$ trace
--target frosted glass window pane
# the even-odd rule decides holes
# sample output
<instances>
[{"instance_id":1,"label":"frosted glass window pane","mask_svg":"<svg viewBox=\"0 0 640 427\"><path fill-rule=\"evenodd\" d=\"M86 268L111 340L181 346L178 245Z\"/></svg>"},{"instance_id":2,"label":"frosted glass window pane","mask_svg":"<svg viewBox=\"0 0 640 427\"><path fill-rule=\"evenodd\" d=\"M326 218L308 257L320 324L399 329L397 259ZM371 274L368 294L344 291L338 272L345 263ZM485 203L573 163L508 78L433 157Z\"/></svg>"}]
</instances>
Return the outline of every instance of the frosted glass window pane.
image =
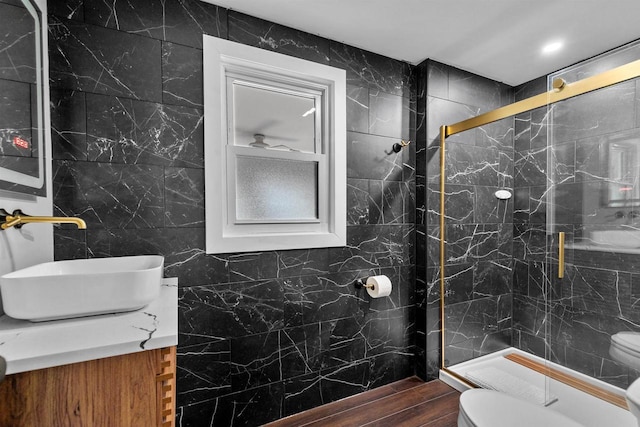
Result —
<instances>
[{"instance_id":1,"label":"frosted glass window pane","mask_svg":"<svg viewBox=\"0 0 640 427\"><path fill-rule=\"evenodd\" d=\"M287 160L237 156L236 186L236 216L238 220L284 221L289 220L318 220L318 201L317 184L318 174L316 162Z\"/></svg>"},{"instance_id":2,"label":"frosted glass window pane","mask_svg":"<svg viewBox=\"0 0 640 427\"><path fill-rule=\"evenodd\" d=\"M261 88L252 87L234 83L233 88L234 145L262 148L270 148L315 153L315 99ZM256 139L255 135L264 135Z\"/></svg>"}]
</instances>

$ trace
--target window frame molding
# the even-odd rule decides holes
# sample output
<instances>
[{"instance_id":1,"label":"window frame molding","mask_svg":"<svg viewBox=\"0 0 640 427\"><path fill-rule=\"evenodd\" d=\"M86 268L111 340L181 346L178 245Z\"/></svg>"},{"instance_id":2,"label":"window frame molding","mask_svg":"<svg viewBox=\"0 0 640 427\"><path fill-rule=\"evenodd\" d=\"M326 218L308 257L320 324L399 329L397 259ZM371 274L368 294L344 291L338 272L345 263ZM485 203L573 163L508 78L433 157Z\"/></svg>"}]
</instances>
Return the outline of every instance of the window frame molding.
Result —
<instances>
[{"instance_id":1,"label":"window frame molding","mask_svg":"<svg viewBox=\"0 0 640 427\"><path fill-rule=\"evenodd\" d=\"M346 71L337 68L205 35L203 39L204 129L206 253L228 253L346 246ZM233 145L227 97L229 75L247 75L285 87L304 82L303 88L317 90L323 93L322 124L322 141L316 141L316 154L275 150L253 151L258 149ZM238 158L226 152L255 153L255 157L269 157L281 159L309 158L326 156L324 173L318 162L318 183L325 174L327 181L324 190L318 185L318 221L299 221L268 223L243 222L233 223L230 219L228 202L231 191L229 175L230 163ZM326 192L326 204L321 202Z\"/></svg>"}]
</instances>

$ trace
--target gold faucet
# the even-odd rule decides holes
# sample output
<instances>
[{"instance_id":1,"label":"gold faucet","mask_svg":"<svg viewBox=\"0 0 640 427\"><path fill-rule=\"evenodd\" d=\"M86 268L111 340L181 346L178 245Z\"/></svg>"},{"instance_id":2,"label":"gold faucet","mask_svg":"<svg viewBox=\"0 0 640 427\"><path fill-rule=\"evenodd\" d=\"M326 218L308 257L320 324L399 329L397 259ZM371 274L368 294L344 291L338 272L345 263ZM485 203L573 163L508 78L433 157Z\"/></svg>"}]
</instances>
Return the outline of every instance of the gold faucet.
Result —
<instances>
[{"instance_id":1,"label":"gold faucet","mask_svg":"<svg viewBox=\"0 0 640 427\"><path fill-rule=\"evenodd\" d=\"M5 230L12 227L20 228L27 223L66 223L75 224L80 229L86 229L86 225L85 221L79 218L71 217L36 216L26 215L19 209L10 214L4 209L0 209L0 229Z\"/></svg>"}]
</instances>

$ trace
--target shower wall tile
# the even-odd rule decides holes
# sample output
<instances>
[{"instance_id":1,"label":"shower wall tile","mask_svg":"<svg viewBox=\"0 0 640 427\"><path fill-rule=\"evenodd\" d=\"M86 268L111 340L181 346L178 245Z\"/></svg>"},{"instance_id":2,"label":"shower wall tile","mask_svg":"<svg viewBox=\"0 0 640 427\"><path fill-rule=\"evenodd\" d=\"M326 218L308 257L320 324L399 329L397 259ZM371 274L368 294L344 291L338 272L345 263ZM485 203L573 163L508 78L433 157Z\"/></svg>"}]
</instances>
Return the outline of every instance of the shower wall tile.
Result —
<instances>
[{"instance_id":1,"label":"shower wall tile","mask_svg":"<svg viewBox=\"0 0 640 427\"><path fill-rule=\"evenodd\" d=\"M529 221L533 223L544 224L546 223L547 202L547 190L546 186L534 186L529 188Z\"/></svg>"},{"instance_id":2,"label":"shower wall tile","mask_svg":"<svg viewBox=\"0 0 640 427\"><path fill-rule=\"evenodd\" d=\"M465 185L447 184L445 188L445 210L447 217L448 223L456 223L461 224L472 223L474 218L475 200L476 202L475 191L479 188L469 185ZM440 209L440 198L439 185L435 184L427 184L427 224L438 224Z\"/></svg>"},{"instance_id":3,"label":"shower wall tile","mask_svg":"<svg viewBox=\"0 0 640 427\"><path fill-rule=\"evenodd\" d=\"M546 224L514 224L513 239L513 244L514 256L522 260L544 260L546 253Z\"/></svg>"},{"instance_id":4,"label":"shower wall tile","mask_svg":"<svg viewBox=\"0 0 640 427\"><path fill-rule=\"evenodd\" d=\"M490 148L489 149L466 145L461 143L450 142L447 147L446 159L447 165L447 183L487 186L498 186L499 164L499 154L498 150Z\"/></svg>"},{"instance_id":5,"label":"shower wall tile","mask_svg":"<svg viewBox=\"0 0 640 427\"><path fill-rule=\"evenodd\" d=\"M452 124L475 116L481 113L481 109L477 107L451 101L434 97L427 97L427 122L426 147L439 146L439 140L440 126ZM447 138L447 142L460 142L469 145L474 145L476 140L476 130L472 129L452 136Z\"/></svg>"},{"instance_id":6,"label":"shower wall tile","mask_svg":"<svg viewBox=\"0 0 640 427\"><path fill-rule=\"evenodd\" d=\"M557 103L552 106L539 108L531 111L531 121L530 144L530 149L535 150L545 148L548 143L548 135L553 131L550 126L550 119L555 116L555 110Z\"/></svg>"},{"instance_id":7,"label":"shower wall tile","mask_svg":"<svg viewBox=\"0 0 640 427\"><path fill-rule=\"evenodd\" d=\"M528 186L547 185L547 147L541 149L521 151L514 152L515 159L514 164L514 186L518 188Z\"/></svg>"},{"instance_id":8,"label":"shower wall tile","mask_svg":"<svg viewBox=\"0 0 640 427\"><path fill-rule=\"evenodd\" d=\"M514 101L520 101L533 96L538 95L547 91L547 76L542 76L528 82L522 84L514 88Z\"/></svg>"},{"instance_id":9,"label":"shower wall tile","mask_svg":"<svg viewBox=\"0 0 640 427\"><path fill-rule=\"evenodd\" d=\"M445 286L445 297L448 304L453 304L473 300L474 274L474 264L470 263L465 263L463 264L451 265L446 269Z\"/></svg>"},{"instance_id":10,"label":"shower wall tile","mask_svg":"<svg viewBox=\"0 0 640 427\"><path fill-rule=\"evenodd\" d=\"M485 125L478 128L476 133L478 138L476 142L476 146L489 147L494 147L507 152L512 152L514 148L514 119L512 118L502 119L502 120Z\"/></svg>"},{"instance_id":11,"label":"shower wall tile","mask_svg":"<svg viewBox=\"0 0 640 427\"><path fill-rule=\"evenodd\" d=\"M448 98L453 101L468 105L474 105L483 109L483 113L513 102L512 88L505 84L465 71L450 66L448 74L449 89Z\"/></svg>"},{"instance_id":12,"label":"shower wall tile","mask_svg":"<svg viewBox=\"0 0 640 427\"><path fill-rule=\"evenodd\" d=\"M626 82L585 94L577 98L569 99L555 105L553 109L553 126L551 130L554 143L558 143L621 131L635 127L635 82Z\"/></svg>"},{"instance_id":13,"label":"shower wall tile","mask_svg":"<svg viewBox=\"0 0 640 427\"><path fill-rule=\"evenodd\" d=\"M564 364L568 367L591 377L596 378L618 387L625 389L630 385L630 376L633 379L627 366L613 361L595 356L591 354L582 352L571 347L564 347Z\"/></svg>"},{"instance_id":14,"label":"shower wall tile","mask_svg":"<svg viewBox=\"0 0 640 427\"><path fill-rule=\"evenodd\" d=\"M512 276L514 200L498 201L493 194L499 189L514 190L513 145L516 123L512 118L447 137L445 164L446 176L445 198L446 238L445 251L446 292L445 299L445 334L448 344L444 350L447 365L462 361L511 345L511 302ZM417 112L425 111L426 126L418 127L419 145L416 149L417 172L425 168L426 185L424 190L425 234L416 233L417 241L417 283L421 283L420 275L424 274L425 289L420 291L418 305L428 306L425 340L424 361L425 371L435 379L439 365L440 344L438 339L439 265L440 174L439 129L441 125L449 125L512 102L514 97L512 87L429 60L416 67L425 91L418 90ZM421 215L422 199L418 193L417 215ZM422 189L419 179L415 190Z\"/></svg>"},{"instance_id":15,"label":"shower wall tile","mask_svg":"<svg viewBox=\"0 0 640 427\"><path fill-rule=\"evenodd\" d=\"M503 223L508 224L513 223L513 212L514 212L512 199L502 200L495 197L495 192L504 187L484 187L478 186L476 189L474 204L475 207L473 211L474 215L474 222L481 223Z\"/></svg>"},{"instance_id":16,"label":"shower wall tile","mask_svg":"<svg viewBox=\"0 0 640 427\"><path fill-rule=\"evenodd\" d=\"M445 342L448 344L460 344L473 338L482 338L488 333L496 332L498 327L497 320L497 297L492 297L448 305L445 311ZM469 348L473 353L474 349L472 344ZM450 349L447 347L445 351Z\"/></svg>"},{"instance_id":17,"label":"shower wall tile","mask_svg":"<svg viewBox=\"0 0 640 427\"><path fill-rule=\"evenodd\" d=\"M574 312L571 318L571 331L569 337L570 341L569 344L575 349L604 358L610 359L609 350L611 343L611 336L617 332L632 330L630 325L622 319L612 316L603 316L599 314L588 312Z\"/></svg>"},{"instance_id":18,"label":"shower wall tile","mask_svg":"<svg viewBox=\"0 0 640 427\"><path fill-rule=\"evenodd\" d=\"M616 315L620 317L627 317L631 312L631 274L608 270L599 270L582 267L578 272L575 268L570 269L565 285L570 285L570 296L573 309L604 315Z\"/></svg>"},{"instance_id":19,"label":"shower wall tile","mask_svg":"<svg viewBox=\"0 0 640 427\"><path fill-rule=\"evenodd\" d=\"M496 295L511 294L513 286L512 282L513 272L513 261L509 259L505 260L487 261L482 261L474 264L473 277L472 281L473 289L473 298L482 298Z\"/></svg>"},{"instance_id":20,"label":"shower wall tile","mask_svg":"<svg viewBox=\"0 0 640 427\"><path fill-rule=\"evenodd\" d=\"M439 63L435 61L426 61L426 75L422 76L421 82L427 87L427 93L420 92L420 95L427 95L444 99L449 99L449 71L451 67L445 64Z\"/></svg>"},{"instance_id":21,"label":"shower wall tile","mask_svg":"<svg viewBox=\"0 0 640 427\"><path fill-rule=\"evenodd\" d=\"M565 224L589 224L589 218L597 215L600 208L600 201L602 184L599 182L570 183L555 185L555 205L556 223Z\"/></svg>"},{"instance_id":22,"label":"shower wall tile","mask_svg":"<svg viewBox=\"0 0 640 427\"><path fill-rule=\"evenodd\" d=\"M316 62L327 64L330 60L330 41L324 38L247 15L231 10L228 14L228 28L229 40L243 44L260 48Z\"/></svg>"},{"instance_id":23,"label":"shower wall tile","mask_svg":"<svg viewBox=\"0 0 640 427\"><path fill-rule=\"evenodd\" d=\"M531 147L531 112L530 111L514 116L514 136L513 147L515 151L520 151L529 150Z\"/></svg>"}]
</instances>

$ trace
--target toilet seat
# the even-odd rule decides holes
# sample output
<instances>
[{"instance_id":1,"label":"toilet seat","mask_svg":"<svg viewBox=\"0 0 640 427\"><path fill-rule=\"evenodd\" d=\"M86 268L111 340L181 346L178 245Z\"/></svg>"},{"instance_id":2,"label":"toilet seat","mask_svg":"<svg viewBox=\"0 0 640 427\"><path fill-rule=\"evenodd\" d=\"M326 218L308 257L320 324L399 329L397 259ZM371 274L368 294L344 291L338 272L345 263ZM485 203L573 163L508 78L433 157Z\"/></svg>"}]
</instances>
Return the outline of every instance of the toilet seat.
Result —
<instances>
[{"instance_id":1,"label":"toilet seat","mask_svg":"<svg viewBox=\"0 0 640 427\"><path fill-rule=\"evenodd\" d=\"M497 391L481 389L473 389L464 391L460 397L458 423L458 427L511 427L515 426L522 427L583 427L582 425L567 417L546 407L539 406Z\"/></svg>"},{"instance_id":2,"label":"toilet seat","mask_svg":"<svg viewBox=\"0 0 640 427\"><path fill-rule=\"evenodd\" d=\"M640 370L640 333L627 331L619 332L611 336L611 344L609 352L612 357L617 361L625 364L635 369Z\"/></svg>"}]
</instances>

